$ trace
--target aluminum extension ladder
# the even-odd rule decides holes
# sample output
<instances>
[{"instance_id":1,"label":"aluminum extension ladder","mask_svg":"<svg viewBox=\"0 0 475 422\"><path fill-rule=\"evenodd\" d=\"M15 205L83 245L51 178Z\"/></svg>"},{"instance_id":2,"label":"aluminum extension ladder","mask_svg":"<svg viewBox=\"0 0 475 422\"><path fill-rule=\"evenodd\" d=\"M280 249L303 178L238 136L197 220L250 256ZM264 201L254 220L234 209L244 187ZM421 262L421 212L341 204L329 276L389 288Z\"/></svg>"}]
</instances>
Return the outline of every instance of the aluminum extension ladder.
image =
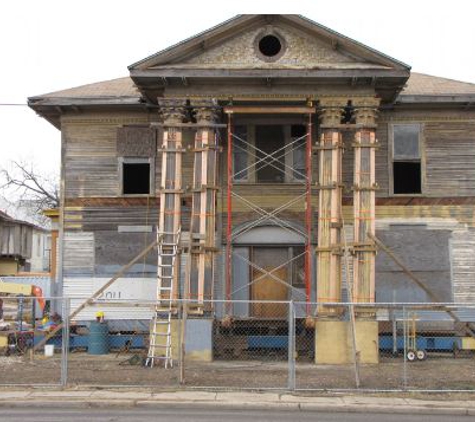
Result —
<instances>
[{"instance_id":1,"label":"aluminum extension ladder","mask_svg":"<svg viewBox=\"0 0 475 422\"><path fill-rule=\"evenodd\" d=\"M165 369L173 366L172 351L172 335L171 330L172 316L174 309L172 304L174 295L174 283L176 264L180 239L180 230L176 233L167 232L157 233L158 256L157 281L157 301L154 312L152 323L148 353L145 365L153 368L156 361L163 361Z\"/></svg>"}]
</instances>

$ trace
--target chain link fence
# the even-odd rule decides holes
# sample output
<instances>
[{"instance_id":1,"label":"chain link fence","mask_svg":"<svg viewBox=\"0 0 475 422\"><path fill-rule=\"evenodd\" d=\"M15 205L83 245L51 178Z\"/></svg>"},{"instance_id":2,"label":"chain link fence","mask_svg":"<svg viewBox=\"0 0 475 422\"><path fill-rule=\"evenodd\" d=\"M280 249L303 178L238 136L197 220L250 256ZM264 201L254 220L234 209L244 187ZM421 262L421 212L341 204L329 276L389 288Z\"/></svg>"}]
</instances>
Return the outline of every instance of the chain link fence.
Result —
<instances>
[{"instance_id":1,"label":"chain link fence","mask_svg":"<svg viewBox=\"0 0 475 422\"><path fill-rule=\"evenodd\" d=\"M158 315L164 323L163 337L171 341L157 346L162 348L153 366L147 364L156 303L143 301L98 300L89 302L74 319L67 318L86 298L63 299L50 298L41 303L34 297L1 297L0 340L1 385L40 385L179 388L242 389L325 391L369 390L376 391L473 391L475 387L475 371L473 363L475 347L475 306L450 304L320 304L299 302L217 301L202 303L175 300L169 324L166 314L160 311ZM172 368L165 368L164 361L168 350Z\"/></svg>"}]
</instances>

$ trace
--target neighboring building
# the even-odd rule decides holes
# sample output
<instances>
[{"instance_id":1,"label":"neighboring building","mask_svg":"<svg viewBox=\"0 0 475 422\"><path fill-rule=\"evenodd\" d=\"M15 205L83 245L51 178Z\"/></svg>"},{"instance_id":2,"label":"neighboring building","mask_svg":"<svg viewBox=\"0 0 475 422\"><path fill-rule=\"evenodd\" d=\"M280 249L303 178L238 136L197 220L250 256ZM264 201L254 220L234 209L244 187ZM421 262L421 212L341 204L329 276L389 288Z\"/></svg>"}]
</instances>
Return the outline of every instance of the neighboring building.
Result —
<instances>
[{"instance_id":1,"label":"neighboring building","mask_svg":"<svg viewBox=\"0 0 475 422\"><path fill-rule=\"evenodd\" d=\"M4 212L0 211L0 276L15 275L22 272L45 272L49 271L49 262L50 238L49 231L30 223L12 218Z\"/></svg>"},{"instance_id":2,"label":"neighboring building","mask_svg":"<svg viewBox=\"0 0 475 422\"><path fill-rule=\"evenodd\" d=\"M372 237L375 233L431 289L439 300L472 303L475 299L475 84L409 72L411 67L307 19L296 15L243 15L233 19L129 66L130 76L29 98L29 106L62 131L62 262L59 277L66 295L89 295L154 239L154 232L181 230L184 249L178 281L181 289L190 284L186 296L196 299L227 299L344 301L342 253L344 235L352 249L353 301L433 301L424 291L410 282L401 269L383 253L377 254ZM157 257L150 254L107 292L111 298L154 298ZM260 317L271 320L285 317L286 308L242 303L225 311L236 317ZM321 309L319 314L331 320L336 311ZM133 307L122 315L141 317ZM224 314L222 307L213 310L218 317ZM188 269L186 263L191 249L192 259Z\"/></svg>"}]
</instances>

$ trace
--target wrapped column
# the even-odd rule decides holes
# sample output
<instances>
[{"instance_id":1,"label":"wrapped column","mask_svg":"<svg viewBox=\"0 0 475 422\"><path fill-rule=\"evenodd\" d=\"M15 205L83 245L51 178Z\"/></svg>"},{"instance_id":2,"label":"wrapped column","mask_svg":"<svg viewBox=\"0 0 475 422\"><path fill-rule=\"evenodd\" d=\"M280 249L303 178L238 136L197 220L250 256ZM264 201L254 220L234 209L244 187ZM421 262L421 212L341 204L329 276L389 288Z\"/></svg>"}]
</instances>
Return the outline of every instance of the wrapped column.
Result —
<instances>
[{"instance_id":1,"label":"wrapped column","mask_svg":"<svg viewBox=\"0 0 475 422\"><path fill-rule=\"evenodd\" d=\"M196 121L197 129L195 137L192 195L192 210L190 226L190 243L189 254L190 263L188 275L187 291L184 296L196 301L199 311L204 300L213 298L214 278L214 263L216 228L217 158L217 146L216 121L218 109L217 101L204 99L205 100L195 100L192 104L196 113Z\"/></svg>"},{"instance_id":2,"label":"wrapped column","mask_svg":"<svg viewBox=\"0 0 475 422\"><path fill-rule=\"evenodd\" d=\"M174 99L159 99L159 104L163 119L162 146L162 159L160 189L159 193L160 199L160 206L158 230L158 234L163 236L162 244L173 244L176 239L176 235L181 229L181 205L183 192L182 181L182 155L184 151L182 143L182 127L185 111L185 101ZM179 260L176 258L173 281L173 299L178 298L179 288ZM159 276L167 276L170 274L160 274L160 272L167 271L171 269L158 267ZM163 251L167 254L167 248L172 249L172 246L164 246ZM168 297L159 297L158 299L168 299Z\"/></svg>"},{"instance_id":3,"label":"wrapped column","mask_svg":"<svg viewBox=\"0 0 475 422\"><path fill-rule=\"evenodd\" d=\"M353 302L375 302L375 260L376 250L372 240L368 237L368 233L375 235L375 192L377 188L375 177L375 151L377 144L375 131L376 127L376 119L378 103L376 99L372 99L372 103L359 106L356 103L355 114L357 128L353 145L354 149L354 183L353 187L354 231L353 268Z\"/></svg>"},{"instance_id":4,"label":"wrapped column","mask_svg":"<svg viewBox=\"0 0 475 422\"><path fill-rule=\"evenodd\" d=\"M341 301L341 236L342 226L341 219L342 191L343 187L342 182L342 135L339 129L343 110L343 106L338 103L333 104L322 104L320 117L321 121L321 133L318 147L319 153L319 179L318 183L319 193L318 224L317 271L317 303L336 302ZM319 316L330 316L338 311L327 307L319 307L318 312Z\"/></svg>"}]
</instances>

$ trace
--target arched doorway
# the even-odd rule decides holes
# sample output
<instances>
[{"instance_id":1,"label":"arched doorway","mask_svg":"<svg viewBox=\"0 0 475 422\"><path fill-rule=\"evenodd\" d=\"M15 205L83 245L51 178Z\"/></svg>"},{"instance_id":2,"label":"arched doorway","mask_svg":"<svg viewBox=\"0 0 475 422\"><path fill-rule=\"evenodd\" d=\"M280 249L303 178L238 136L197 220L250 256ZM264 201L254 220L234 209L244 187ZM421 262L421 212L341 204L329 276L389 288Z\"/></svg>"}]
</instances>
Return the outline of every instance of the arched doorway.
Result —
<instances>
[{"instance_id":1,"label":"arched doorway","mask_svg":"<svg viewBox=\"0 0 475 422\"><path fill-rule=\"evenodd\" d=\"M232 296L233 300L253 301L249 304L241 303L235 307L236 316L278 319L287 317L288 313L287 305L274 302L292 300L305 300L304 256L305 252L305 239L303 233L303 229L294 223L289 222L287 228L279 226L263 225L254 228L237 237L234 243L233 264L233 292Z\"/></svg>"}]
</instances>

